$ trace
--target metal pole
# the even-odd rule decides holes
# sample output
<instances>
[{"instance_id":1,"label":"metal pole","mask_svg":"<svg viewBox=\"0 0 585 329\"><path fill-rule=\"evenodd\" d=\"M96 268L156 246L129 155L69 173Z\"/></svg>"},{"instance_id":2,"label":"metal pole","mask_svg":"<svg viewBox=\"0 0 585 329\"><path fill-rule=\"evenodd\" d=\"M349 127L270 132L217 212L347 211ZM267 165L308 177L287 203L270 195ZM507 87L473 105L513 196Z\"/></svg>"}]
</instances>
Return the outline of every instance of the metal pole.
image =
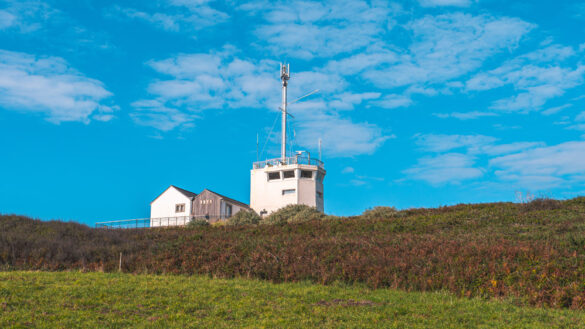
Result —
<instances>
[{"instance_id":1,"label":"metal pole","mask_svg":"<svg viewBox=\"0 0 585 329\"><path fill-rule=\"evenodd\" d=\"M289 65L281 64L281 69L282 91L282 125L281 130L282 128L281 152L281 160L283 164L286 160L286 142L287 116L287 87L288 81L290 77L289 72Z\"/></svg>"}]
</instances>

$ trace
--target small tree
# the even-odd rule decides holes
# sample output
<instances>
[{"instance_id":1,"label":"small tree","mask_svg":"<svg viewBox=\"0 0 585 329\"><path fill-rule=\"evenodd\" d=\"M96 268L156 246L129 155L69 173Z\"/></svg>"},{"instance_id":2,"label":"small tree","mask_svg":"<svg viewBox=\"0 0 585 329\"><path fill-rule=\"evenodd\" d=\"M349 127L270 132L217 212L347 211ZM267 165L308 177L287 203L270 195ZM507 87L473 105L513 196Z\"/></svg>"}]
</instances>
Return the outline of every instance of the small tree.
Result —
<instances>
[{"instance_id":1,"label":"small tree","mask_svg":"<svg viewBox=\"0 0 585 329\"><path fill-rule=\"evenodd\" d=\"M234 215L229 218L226 223L228 225L249 225L258 224L261 219L259 215L254 211L252 210L248 211L244 210L241 210Z\"/></svg>"}]
</instances>

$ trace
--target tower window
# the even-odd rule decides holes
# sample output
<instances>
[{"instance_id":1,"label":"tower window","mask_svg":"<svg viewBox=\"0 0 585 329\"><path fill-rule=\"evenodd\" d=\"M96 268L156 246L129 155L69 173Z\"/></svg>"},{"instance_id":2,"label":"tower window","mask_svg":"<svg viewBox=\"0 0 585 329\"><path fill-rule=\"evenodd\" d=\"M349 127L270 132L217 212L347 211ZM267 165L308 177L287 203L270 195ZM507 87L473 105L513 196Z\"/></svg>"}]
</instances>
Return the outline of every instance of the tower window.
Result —
<instances>
[{"instance_id":1,"label":"tower window","mask_svg":"<svg viewBox=\"0 0 585 329\"><path fill-rule=\"evenodd\" d=\"M271 180L276 180L280 179L280 172L269 172L268 174L268 178L269 182Z\"/></svg>"},{"instance_id":2,"label":"tower window","mask_svg":"<svg viewBox=\"0 0 585 329\"><path fill-rule=\"evenodd\" d=\"M283 173L283 177L286 178L294 178L295 176L295 174L293 170L288 170L290 171L284 171Z\"/></svg>"},{"instance_id":3,"label":"tower window","mask_svg":"<svg viewBox=\"0 0 585 329\"><path fill-rule=\"evenodd\" d=\"M301 178L307 178L311 179L313 174L313 172L311 171L305 170L301 170Z\"/></svg>"},{"instance_id":4,"label":"tower window","mask_svg":"<svg viewBox=\"0 0 585 329\"><path fill-rule=\"evenodd\" d=\"M318 171L316 176L316 180L319 182L322 182L323 180L323 175L322 173Z\"/></svg>"},{"instance_id":5,"label":"tower window","mask_svg":"<svg viewBox=\"0 0 585 329\"><path fill-rule=\"evenodd\" d=\"M282 190L282 195L284 195L295 194L296 190L294 189L284 189L286 190Z\"/></svg>"}]
</instances>

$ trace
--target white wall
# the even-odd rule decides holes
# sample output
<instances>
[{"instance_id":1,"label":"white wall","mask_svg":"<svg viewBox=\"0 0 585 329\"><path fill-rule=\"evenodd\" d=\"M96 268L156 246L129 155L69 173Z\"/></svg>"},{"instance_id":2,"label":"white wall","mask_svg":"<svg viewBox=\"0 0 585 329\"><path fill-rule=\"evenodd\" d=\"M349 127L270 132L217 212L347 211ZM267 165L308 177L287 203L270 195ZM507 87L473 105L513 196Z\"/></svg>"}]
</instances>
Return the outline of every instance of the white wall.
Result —
<instances>
[{"instance_id":1,"label":"white wall","mask_svg":"<svg viewBox=\"0 0 585 329\"><path fill-rule=\"evenodd\" d=\"M251 192L250 207L260 214L264 209L269 214L287 205L294 204L304 204L312 207L316 207L319 211L323 211L323 199L317 197L317 191L323 193L323 184L316 181L316 171L320 170L324 176L325 171L316 166L295 164L275 167L267 167L260 169L255 169L251 170ZM283 178L281 173L281 179L268 181L267 174L271 172L287 171L288 170L295 170L295 178ZM300 170L309 170L314 172L312 179L304 178L300 178ZM286 189L295 189L296 193L284 195L281 192Z\"/></svg>"},{"instance_id":2,"label":"white wall","mask_svg":"<svg viewBox=\"0 0 585 329\"><path fill-rule=\"evenodd\" d=\"M155 200L151 204L151 227L160 226L175 225L174 223L181 225L183 225L181 221L171 220L170 221L164 220L152 220L156 218L162 218L190 216L192 204L190 198L189 198L177 190L173 187L170 187ZM175 208L176 204L181 204L185 203L185 212L175 213Z\"/></svg>"}]
</instances>

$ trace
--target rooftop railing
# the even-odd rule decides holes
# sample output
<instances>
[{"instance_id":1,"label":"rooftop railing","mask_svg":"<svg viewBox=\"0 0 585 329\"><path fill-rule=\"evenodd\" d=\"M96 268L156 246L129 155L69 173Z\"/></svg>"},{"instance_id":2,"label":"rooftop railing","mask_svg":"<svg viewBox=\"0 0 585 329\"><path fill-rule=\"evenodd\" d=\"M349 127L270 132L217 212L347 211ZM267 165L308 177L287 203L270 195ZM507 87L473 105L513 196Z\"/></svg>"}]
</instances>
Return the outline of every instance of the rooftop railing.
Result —
<instances>
[{"instance_id":1,"label":"rooftop railing","mask_svg":"<svg viewBox=\"0 0 585 329\"><path fill-rule=\"evenodd\" d=\"M324 168L323 162L317 159L312 158L308 157L295 156L293 157L287 157L284 161L280 158L275 159L271 159L263 161L253 162L253 169L261 169L267 167L273 167L285 165L301 164L306 165L314 165L319 167Z\"/></svg>"}]
</instances>

